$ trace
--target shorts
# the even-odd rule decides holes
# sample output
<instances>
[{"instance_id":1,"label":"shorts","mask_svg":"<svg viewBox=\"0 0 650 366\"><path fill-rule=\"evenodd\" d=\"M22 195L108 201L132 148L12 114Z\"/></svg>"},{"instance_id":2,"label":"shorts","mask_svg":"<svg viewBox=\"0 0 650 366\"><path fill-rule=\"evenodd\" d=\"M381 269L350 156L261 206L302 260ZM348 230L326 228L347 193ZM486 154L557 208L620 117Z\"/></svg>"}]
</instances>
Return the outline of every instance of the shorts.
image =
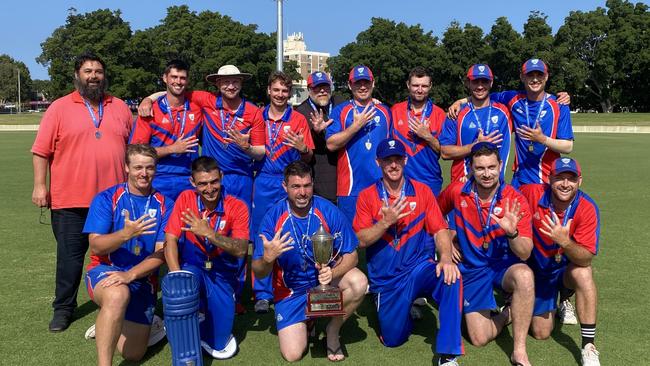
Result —
<instances>
[{"instance_id":1,"label":"shorts","mask_svg":"<svg viewBox=\"0 0 650 366\"><path fill-rule=\"evenodd\" d=\"M180 193L188 189L194 189L190 182L189 176L182 175L155 175L153 182L153 187L160 192L165 196L170 198L175 201L180 194Z\"/></svg>"},{"instance_id":2,"label":"shorts","mask_svg":"<svg viewBox=\"0 0 650 366\"><path fill-rule=\"evenodd\" d=\"M281 300L275 303L276 327L278 331L291 325L308 320L306 315L307 303L307 292L301 293L293 293L288 297Z\"/></svg>"},{"instance_id":3,"label":"shorts","mask_svg":"<svg viewBox=\"0 0 650 366\"><path fill-rule=\"evenodd\" d=\"M124 319L138 324L151 325L153 321L154 312L156 301L156 288L148 276L131 282L127 285L130 291L130 300L126 310ZM108 276L107 272L116 271L125 271L121 268L105 264L100 264L86 272L85 280L90 299L94 299L94 288L101 280Z\"/></svg>"},{"instance_id":4,"label":"shorts","mask_svg":"<svg viewBox=\"0 0 650 366\"><path fill-rule=\"evenodd\" d=\"M556 310L560 290L564 287L563 280L566 266L556 270L551 273L547 273L541 274L535 273L535 300L533 314L534 316L538 316Z\"/></svg>"},{"instance_id":5,"label":"shorts","mask_svg":"<svg viewBox=\"0 0 650 366\"><path fill-rule=\"evenodd\" d=\"M251 237L256 237L260 225L265 215L274 204L278 201L286 198L287 194L282 185L283 177L282 175L275 175L261 174L255 178L254 183L253 197Z\"/></svg>"},{"instance_id":6,"label":"shorts","mask_svg":"<svg viewBox=\"0 0 650 366\"><path fill-rule=\"evenodd\" d=\"M476 312L484 310L492 310L497 308L497 306L493 291L495 288L503 291L502 282L506 272L513 265L520 262L506 260L492 266L473 269L471 270L465 270L462 265L460 266L463 279L464 294L463 305L463 312L466 313Z\"/></svg>"},{"instance_id":7,"label":"shorts","mask_svg":"<svg viewBox=\"0 0 650 366\"><path fill-rule=\"evenodd\" d=\"M337 196L337 205L339 209L344 213L345 217L348 217L349 222L353 222L356 212L356 205L358 196Z\"/></svg>"}]
</instances>

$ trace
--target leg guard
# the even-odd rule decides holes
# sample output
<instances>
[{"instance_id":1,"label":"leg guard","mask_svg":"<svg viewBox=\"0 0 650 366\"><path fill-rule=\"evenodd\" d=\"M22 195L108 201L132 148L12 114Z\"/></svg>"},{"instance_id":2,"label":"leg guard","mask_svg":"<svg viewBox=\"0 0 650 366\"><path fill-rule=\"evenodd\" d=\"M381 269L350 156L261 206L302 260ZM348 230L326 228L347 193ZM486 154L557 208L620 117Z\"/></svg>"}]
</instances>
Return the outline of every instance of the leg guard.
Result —
<instances>
[{"instance_id":1,"label":"leg guard","mask_svg":"<svg viewBox=\"0 0 650 366\"><path fill-rule=\"evenodd\" d=\"M190 271L175 271L167 274L162 283L162 295L166 329L172 353L172 366L203 366L200 339L198 311L199 307L199 282Z\"/></svg>"}]
</instances>

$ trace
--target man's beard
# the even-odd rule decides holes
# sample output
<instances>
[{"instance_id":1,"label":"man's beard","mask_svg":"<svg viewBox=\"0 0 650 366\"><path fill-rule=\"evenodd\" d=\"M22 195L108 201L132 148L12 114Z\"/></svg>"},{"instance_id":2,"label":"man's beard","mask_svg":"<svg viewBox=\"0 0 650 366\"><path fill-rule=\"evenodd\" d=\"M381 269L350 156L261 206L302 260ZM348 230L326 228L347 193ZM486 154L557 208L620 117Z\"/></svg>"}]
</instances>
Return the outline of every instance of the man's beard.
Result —
<instances>
[{"instance_id":1,"label":"man's beard","mask_svg":"<svg viewBox=\"0 0 650 366\"><path fill-rule=\"evenodd\" d=\"M102 79L97 87L90 87L87 82L82 82L80 79L76 78L74 80L74 85L77 90L81 96L92 101L99 101L104 95L108 86L108 82L106 78Z\"/></svg>"}]
</instances>

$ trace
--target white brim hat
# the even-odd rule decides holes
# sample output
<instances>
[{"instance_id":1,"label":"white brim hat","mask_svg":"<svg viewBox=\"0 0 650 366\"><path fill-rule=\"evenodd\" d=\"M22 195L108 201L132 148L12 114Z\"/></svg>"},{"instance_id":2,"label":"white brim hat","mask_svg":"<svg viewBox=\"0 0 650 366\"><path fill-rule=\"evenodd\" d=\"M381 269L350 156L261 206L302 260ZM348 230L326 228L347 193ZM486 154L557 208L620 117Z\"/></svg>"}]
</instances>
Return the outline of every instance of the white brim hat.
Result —
<instances>
[{"instance_id":1,"label":"white brim hat","mask_svg":"<svg viewBox=\"0 0 650 366\"><path fill-rule=\"evenodd\" d=\"M211 83L215 83L218 79L226 77L239 77L245 80L250 79L253 75L249 73L242 73L236 66L232 65L224 65L218 69L217 73L207 75L205 79Z\"/></svg>"}]
</instances>

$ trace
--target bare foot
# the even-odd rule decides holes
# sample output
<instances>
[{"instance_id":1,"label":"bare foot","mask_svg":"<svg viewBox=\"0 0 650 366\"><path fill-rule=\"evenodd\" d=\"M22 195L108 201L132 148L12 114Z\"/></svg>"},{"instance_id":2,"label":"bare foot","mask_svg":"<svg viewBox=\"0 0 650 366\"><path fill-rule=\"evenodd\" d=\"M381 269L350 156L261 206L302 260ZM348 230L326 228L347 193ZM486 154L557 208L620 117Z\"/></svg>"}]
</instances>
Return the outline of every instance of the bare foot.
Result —
<instances>
[{"instance_id":1,"label":"bare foot","mask_svg":"<svg viewBox=\"0 0 650 366\"><path fill-rule=\"evenodd\" d=\"M332 328L329 323L326 329L326 339L327 357L329 361L334 362L338 362L344 360L345 356L343 352L338 333L338 328L335 332Z\"/></svg>"}]
</instances>

